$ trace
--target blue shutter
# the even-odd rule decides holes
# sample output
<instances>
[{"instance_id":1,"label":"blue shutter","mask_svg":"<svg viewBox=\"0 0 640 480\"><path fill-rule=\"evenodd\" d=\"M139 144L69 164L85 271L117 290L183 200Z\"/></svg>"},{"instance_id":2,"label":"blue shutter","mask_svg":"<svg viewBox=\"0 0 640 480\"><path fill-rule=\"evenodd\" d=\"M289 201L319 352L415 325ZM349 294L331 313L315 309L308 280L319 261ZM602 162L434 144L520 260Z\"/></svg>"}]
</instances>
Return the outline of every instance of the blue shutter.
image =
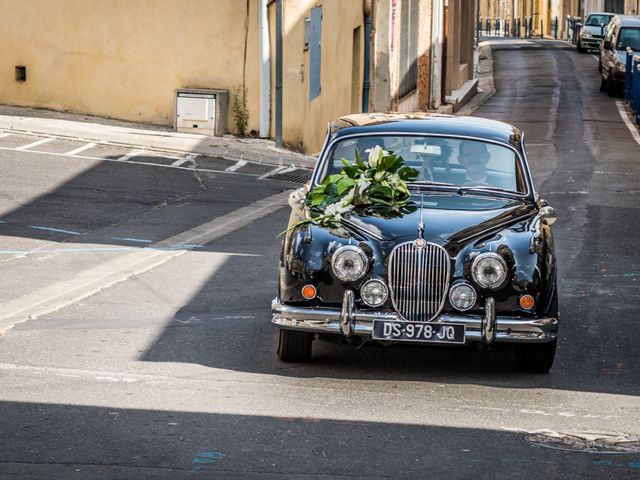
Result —
<instances>
[{"instance_id":1,"label":"blue shutter","mask_svg":"<svg viewBox=\"0 0 640 480\"><path fill-rule=\"evenodd\" d=\"M309 50L310 50L310 90L309 99L312 100L321 94L321 41L322 19L322 7L315 7L311 9L311 30Z\"/></svg>"}]
</instances>

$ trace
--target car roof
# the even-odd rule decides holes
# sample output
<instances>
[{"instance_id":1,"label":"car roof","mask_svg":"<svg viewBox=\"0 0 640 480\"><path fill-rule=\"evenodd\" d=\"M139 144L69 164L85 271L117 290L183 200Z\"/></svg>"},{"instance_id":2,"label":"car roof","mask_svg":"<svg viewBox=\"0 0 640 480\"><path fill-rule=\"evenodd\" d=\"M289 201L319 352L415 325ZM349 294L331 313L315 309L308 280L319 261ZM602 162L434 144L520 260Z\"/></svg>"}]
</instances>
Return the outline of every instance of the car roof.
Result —
<instances>
[{"instance_id":1,"label":"car roof","mask_svg":"<svg viewBox=\"0 0 640 480\"><path fill-rule=\"evenodd\" d=\"M489 140L509 145L521 149L522 132L512 125L502 122L479 117L445 115L433 113L416 112L414 113L366 113L343 116L329 124L331 140L345 136L369 134L373 135L402 133L407 134L425 134L468 137Z\"/></svg>"},{"instance_id":2,"label":"car roof","mask_svg":"<svg viewBox=\"0 0 640 480\"><path fill-rule=\"evenodd\" d=\"M621 27L633 26L634 27L640 27L640 16L622 15L616 15L611 21L618 21L621 23Z\"/></svg>"}]
</instances>

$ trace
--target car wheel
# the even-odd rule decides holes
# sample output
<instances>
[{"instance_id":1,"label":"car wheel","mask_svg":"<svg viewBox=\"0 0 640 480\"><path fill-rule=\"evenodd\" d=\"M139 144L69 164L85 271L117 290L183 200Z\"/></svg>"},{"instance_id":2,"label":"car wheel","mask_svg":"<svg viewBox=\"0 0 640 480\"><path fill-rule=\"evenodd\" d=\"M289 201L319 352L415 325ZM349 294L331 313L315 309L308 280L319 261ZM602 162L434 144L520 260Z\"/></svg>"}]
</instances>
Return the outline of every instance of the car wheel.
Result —
<instances>
[{"instance_id":1,"label":"car wheel","mask_svg":"<svg viewBox=\"0 0 640 480\"><path fill-rule=\"evenodd\" d=\"M280 329L278 338L277 353L280 360L287 362L303 362L310 360L312 349L312 344L314 337L314 333L303 332L284 329Z\"/></svg>"},{"instance_id":2,"label":"car wheel","mask_svg":"<svg viewBox=\"0 0 640 480\"><path fill-rule=\"evenodd\" d=\"M551 369L555 357L557 342L556 338L552 342L536 344L519 344L515 345L515 349L516 363L519 369L529 372L538 373L546 373Z\"/></svg>"},{"instance_id":3,"label":"car wheel","mask_svg":"<svg viewBox=\"0 0 640 480\"><path fill-rule=\"evenodd\" d=\"M587 49L582 48L580 40L579 39L576 45L577 51L579 53L586 53L587 51Z\"/></svg>"}]
</instances>

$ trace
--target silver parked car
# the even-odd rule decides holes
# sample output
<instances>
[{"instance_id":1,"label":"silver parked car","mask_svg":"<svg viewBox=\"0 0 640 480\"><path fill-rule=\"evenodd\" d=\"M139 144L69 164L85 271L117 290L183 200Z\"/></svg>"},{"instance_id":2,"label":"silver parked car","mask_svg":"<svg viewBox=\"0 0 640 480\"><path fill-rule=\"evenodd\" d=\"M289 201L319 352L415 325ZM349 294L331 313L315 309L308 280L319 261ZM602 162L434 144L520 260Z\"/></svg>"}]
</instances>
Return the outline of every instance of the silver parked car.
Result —
<instances>
[{"instance_id":1,"label":"silver parked car","mask_svg":"<svg viewBox=\"0 0 640 480\"><path fill-rule=\"evenodd\" d=\"M628 47L636 52L640 52L640 16L632 16L616 15L611 20L605 32L605 36L602 40L600 49L599 68L602 76L600 90L605 91L611 96L615 96L621 92L624 86L626 69L626 52Z\"/></svg>"},{"instance_id":2,"label":"silver parked car","mask_svg":"<svg viewBox=\"0 0 640 480\"><path fill-rule=\"evenodd\" d=\"M598 49L602 38L604 29L608 24L610 20L615 14L607 12L593 12L588 15L583 27L581 27L576 45L578 53L585 53L590 49Z\"/></svg>"}]
</instances>

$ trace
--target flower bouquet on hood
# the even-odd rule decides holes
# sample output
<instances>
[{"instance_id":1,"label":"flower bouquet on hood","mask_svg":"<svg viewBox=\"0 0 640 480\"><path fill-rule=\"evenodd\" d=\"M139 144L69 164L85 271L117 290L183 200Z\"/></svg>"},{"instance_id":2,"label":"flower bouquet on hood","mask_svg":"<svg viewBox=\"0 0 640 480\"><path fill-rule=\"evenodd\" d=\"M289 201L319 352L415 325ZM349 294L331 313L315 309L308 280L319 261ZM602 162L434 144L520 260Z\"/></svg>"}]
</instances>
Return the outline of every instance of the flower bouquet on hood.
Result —
<instances>
[{"instance_id":1,"label":"flower bouquet on hood","mask_svg":"<svg viewBox=\"0 0 640 480\"><path fill-rule=\"evenodd\" d=\"M291 227L289 231L305 224L312 223L331 228L339 228L343 219L347 219L353 214L368 216L372 215L388 218L398 217L416 210L416 204L410 200L410 194L406 182L415 179L418 175L418 171L405 165L403 158L376 145L369 153L367 161L363 161L357 151L355 163L351 164L346 160L342 159L344 166L340 173L327 176L322 183L311 190L307 196L306 203L309 213L309 218L301 221Z\"/></svg>"}]
</instances>

